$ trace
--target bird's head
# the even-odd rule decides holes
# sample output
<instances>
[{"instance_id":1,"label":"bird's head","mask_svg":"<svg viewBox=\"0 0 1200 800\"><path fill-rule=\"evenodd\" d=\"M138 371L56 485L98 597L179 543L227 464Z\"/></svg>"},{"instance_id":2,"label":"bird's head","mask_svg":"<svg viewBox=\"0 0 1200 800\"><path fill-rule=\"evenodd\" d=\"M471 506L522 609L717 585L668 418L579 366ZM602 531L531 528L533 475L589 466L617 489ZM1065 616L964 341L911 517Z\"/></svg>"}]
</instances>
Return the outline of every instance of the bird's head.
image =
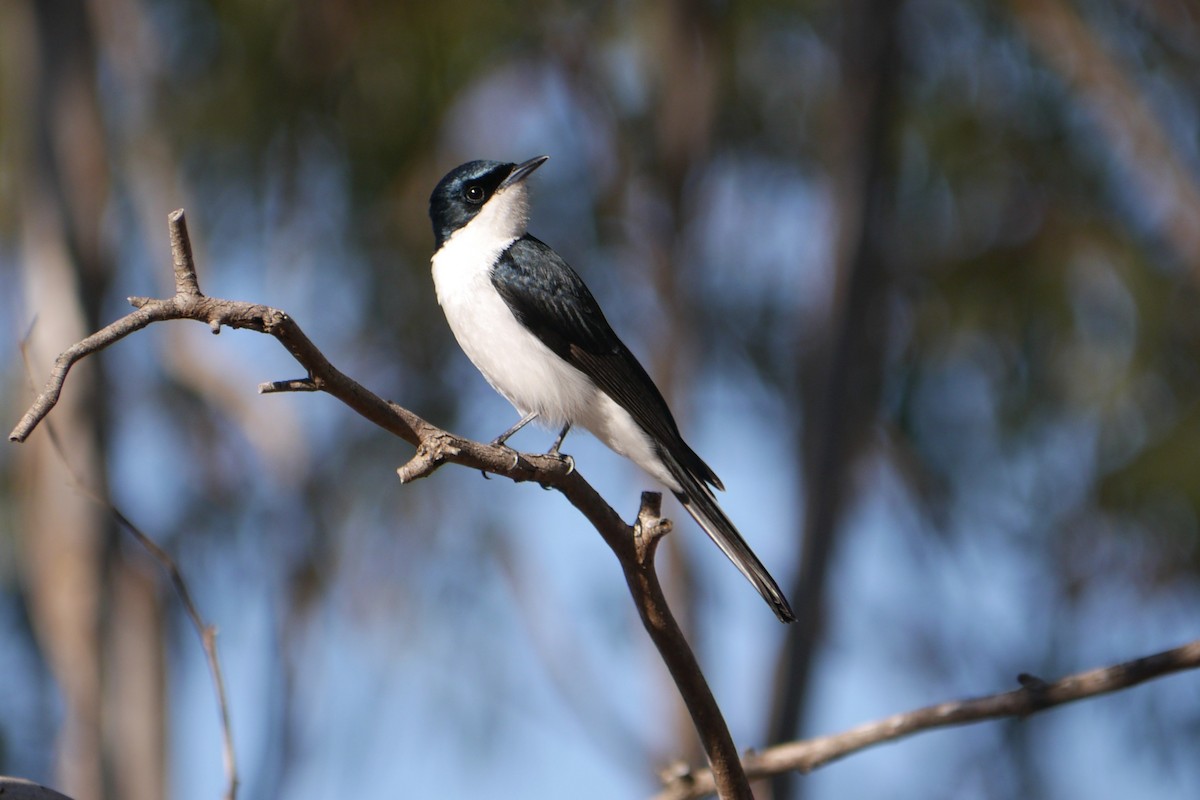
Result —
<instances>
[{"instance_id":1,"label":"bird's head","mask_svg":"<svg viewBox=\"0 0 1200 800\"><path fill-rule=\"evenodd\" d=\"M527 192L524 179L547 160L549 156L539 156L519 164L481 160L468 162L449 172L437 185L430 198L430 216L438 249L457 232L469 227L487 229L488 238L513 239L524 235L528 218Z\"/></svg>"}]
</instances>

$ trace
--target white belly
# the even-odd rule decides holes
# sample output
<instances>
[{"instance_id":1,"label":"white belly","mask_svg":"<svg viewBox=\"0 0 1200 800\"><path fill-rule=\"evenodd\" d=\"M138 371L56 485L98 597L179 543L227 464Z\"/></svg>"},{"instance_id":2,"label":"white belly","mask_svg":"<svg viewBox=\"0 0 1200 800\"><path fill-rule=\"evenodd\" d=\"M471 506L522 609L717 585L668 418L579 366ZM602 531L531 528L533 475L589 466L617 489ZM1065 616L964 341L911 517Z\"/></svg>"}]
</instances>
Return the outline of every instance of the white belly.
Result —
<instances>
[{"instance_id":1,"label":"white belly","mask_svg":"<svg viewBox=\"0 0 1200 800\"><path fill-rule=\"evenodd\" d=\"M585 416L597 393L595 386L587 377L556 355L519 323L497 293L489 287L465 307L452 301L443 306L452 330L462 349L491 385L523 414L536 411L541 421L550 427L561 427L564 423L576 421Z\"/></svg>"},{"instance_id":2,"label":"white belly","mask_svg":"<svg viewBox=\"0 0 1200 800\"><path fill-rule=\"evenodd\" d=\"M433 259L433 275L438 297L452 331L461 348L490 384L522 413L537 412L541 421L552 427L560 427L567 422L575 422L586 416L598 393L590 379L560 358L520 324L493 286L486 269L464 269L440 252Z\"/></svg>"}]
</instances>

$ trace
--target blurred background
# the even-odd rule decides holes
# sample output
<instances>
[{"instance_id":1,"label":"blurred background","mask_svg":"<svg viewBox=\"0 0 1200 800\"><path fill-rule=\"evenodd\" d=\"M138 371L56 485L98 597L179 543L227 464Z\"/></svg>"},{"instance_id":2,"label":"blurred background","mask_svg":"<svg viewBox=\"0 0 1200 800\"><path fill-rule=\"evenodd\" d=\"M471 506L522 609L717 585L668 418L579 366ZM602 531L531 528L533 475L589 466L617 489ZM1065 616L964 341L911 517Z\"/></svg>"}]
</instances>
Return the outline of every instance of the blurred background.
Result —
<instances>
[{"instance_id":1,"label":"blurred background","mask_svg":"<svg viewBox=\"0 0 1200 800\"><path fill-rule=\"evenodd\" d=\"M1200 635L1200 9L1195 0L941 0L375 3L324 0L8 0L0 5L0 353L5 424L14 425L61 349L129 311L125 296L171 294L166 213L186 207L205 293L287 309L333 362L373 390L460 434L488 441L516 419L457 350L432 293L427 196L442 174L467 159L553 157L532 179L533 231L572 262L670 399L687 437L729 487L721 502L786 589L802 620L786 629L685 515L659 563L740 748L819 734L936 701L1011 689L1020 671L1048 678L1169 648ZM217 711L200 645L164 575L75 483L102 491L181 563L204 617L218 627L245 798L410 797L639 798L655 792L658 770L675 759L701 762L692 731L601 540L559 495L453 467L408 487L394 473L413 451L323 395L255 395L257 383L300 376L281 346L264 336L176 323L150 327L76 368L51 421L71 468L54 452L44 425L27 444L0 447L0 773L40 780L80 799L218 798L223 786ZM927 734L760 788L762 798L1179 798L1200 796L1200 678L1186 674L1035 717ZM616 509L631 519L648 478L579 432L564 448ZM544 451L553 433L528 429L513 444Z\"/></svg>"}]
</instances>

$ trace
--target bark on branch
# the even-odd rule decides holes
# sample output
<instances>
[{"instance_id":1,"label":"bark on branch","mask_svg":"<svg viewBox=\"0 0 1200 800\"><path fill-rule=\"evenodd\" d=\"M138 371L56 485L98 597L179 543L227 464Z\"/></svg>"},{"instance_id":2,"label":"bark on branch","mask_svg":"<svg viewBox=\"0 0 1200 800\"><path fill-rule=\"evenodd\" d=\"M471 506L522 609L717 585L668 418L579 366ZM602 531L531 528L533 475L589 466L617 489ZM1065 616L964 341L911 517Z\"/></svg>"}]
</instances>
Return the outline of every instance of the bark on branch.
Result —
<instances>
[{"instance_id":1,"label":"bark on branch","mask_svg":"<svg viewBox=\"0 0 1200 800\"><path fill-rule=\"evenodd\" d=\"M333 366L287 313L260 304L207 297L201 293L182 209L168 215L177 294L165 299L134 297L129 300L136 310L65 350L56 360L48 382L10 435L10 441L23 442L56 405L72 365L153 323L171 320L194 320L207 324L215 335L224 327L254 331L275 337L307 373L304 378L262 383L259 392L320 391L333 396L366 419L415 446L418 452L397 473L405 484L426 476L450 462L519 481L533 481L560 492L595 528L618 559L641 620L682 695L710 763L715 786L721 797L751 800L752 795L727 726L697 662L665 600L653 563L657 542L671 527L660 515L660 494L645 493L635 525L627 524L567 460L557 456L518 453L510 448L467 440L440 429L402 406L383 400Z\"/></svg>"},{"instance_id":2,"label":"bark on branch","mask_svg":"<svg viewBox=\"0 0 1200 800\"><path fill-rule=\"evenodd\" d=\"M1180 671L1200 668L1200 639L1177 648L1118 664L1074 674L1049 683L1029 674L1018 675L1019 689L973 699L945 702L898 714L835 734L778 745L757 753L748 753L742 758L745 771L751 779L765 778L791 771L806 773L867 748L928 730L1008 717L1024 718L1048 708L1120 690ZM711 772L706 769L692 772L685 769L664 776L665 789L653 800L693 800L710 795L715 791Z\"/></svg>"}]
</instances>

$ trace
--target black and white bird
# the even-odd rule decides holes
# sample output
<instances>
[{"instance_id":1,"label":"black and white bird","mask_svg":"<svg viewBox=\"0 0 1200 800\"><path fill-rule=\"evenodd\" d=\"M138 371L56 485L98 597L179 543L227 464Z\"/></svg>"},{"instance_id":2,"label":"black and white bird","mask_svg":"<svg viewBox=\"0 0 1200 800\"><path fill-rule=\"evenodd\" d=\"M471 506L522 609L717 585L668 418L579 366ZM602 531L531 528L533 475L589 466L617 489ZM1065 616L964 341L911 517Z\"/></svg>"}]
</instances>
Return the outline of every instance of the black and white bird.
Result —
<instances>
[{"instance_id":1,"label":"black and white bird","mask_svg":"<svg viewBox=\"0 0 1200 800\"><path fill-rule=\"evenodd\" d=\"M493 442L500 444L533 419L561 430L550 452L556 453L571 426L584 427L615 452L630 459L672 491L683 506L761 594L782 622L796 619L780 589L717 503L712 488L723 489L720 479L684 441L665 400L637 359L614 333L593 296L576 272L550 247L527 233L528 199L525 179L548 158L543 155L520 164L474 160L453 170L440 181L430 198L430 215L436 242L432 270L438 301L459 344L487 381L523 415L521 420Z\"/></svg>"}]
</instances>

